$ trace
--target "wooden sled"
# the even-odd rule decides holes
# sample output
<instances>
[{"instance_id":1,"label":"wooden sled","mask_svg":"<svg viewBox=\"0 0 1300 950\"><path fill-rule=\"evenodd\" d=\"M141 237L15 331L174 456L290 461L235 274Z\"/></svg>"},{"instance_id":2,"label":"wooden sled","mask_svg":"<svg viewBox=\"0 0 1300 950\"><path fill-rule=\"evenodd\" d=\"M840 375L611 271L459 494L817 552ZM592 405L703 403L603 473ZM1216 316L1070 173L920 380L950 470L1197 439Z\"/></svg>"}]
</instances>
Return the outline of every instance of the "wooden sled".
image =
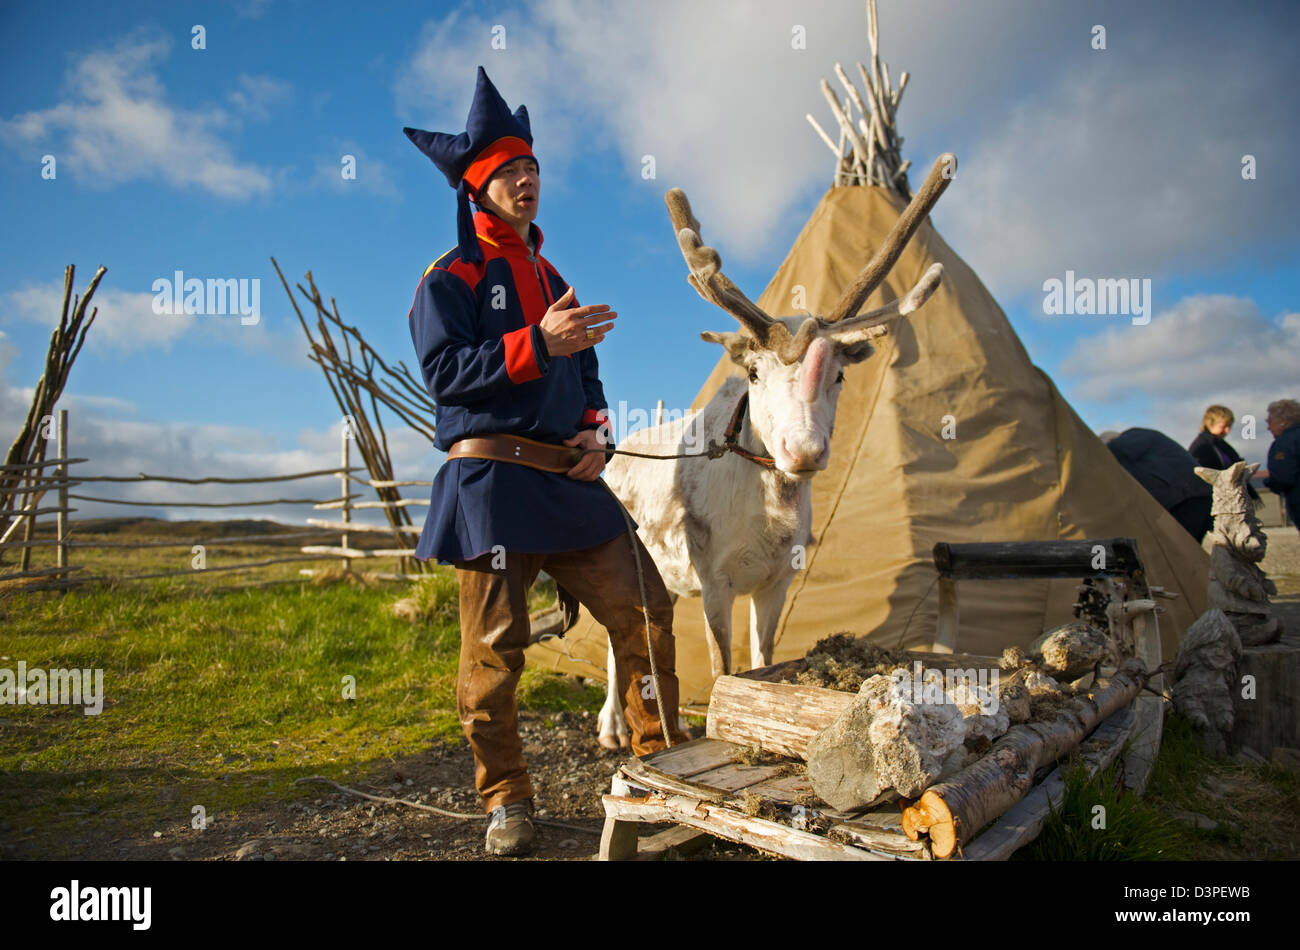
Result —
<instances>
[{"instance_id":1,"label":"wooden sled","mask_svg":"<svg viewBox=\"0 0 1300 950\"><path fill-rule=\"evenodd\" d=\"M797 860L930 860L935 857L924 834L914 841L903 829L901 799L853 814L834 810L816 796L802 767L809 740L854 700L854 694L790 683L805 664L801 658L734 676L720 677L715 683L708 712L706 737L622 764L602 802L607 816L598 857L603 860L650 858L706 834ZM1099 577L1112 597L1107 609L1112 635L1131 645L1150 670L1159 665L1161 653L1152 594L1130 538L1100 541L936 546L936 563L947 583L941 602L940 629L948 639L936 653L908 653L928 668L997 668L998 658L950 653L956 639L956 580L1054 576ZM1099 723L1071 754L1092 774L1109 766L1130 745L1123 763L1125 785L1141 794L1158 751L1165 699L1160 695L1141 695ZM1032 790L964 845L950 860L1004 860L1038 836L1052 804L1058 805L1064 793L1063 762L1039 769ZM639 837L641 824L670 822L670 831L648 838ZM767 753L762 764L745 764L754 745ZM1099 544L1106 557L1094 555Z\"/></svg>"}]
</instances>

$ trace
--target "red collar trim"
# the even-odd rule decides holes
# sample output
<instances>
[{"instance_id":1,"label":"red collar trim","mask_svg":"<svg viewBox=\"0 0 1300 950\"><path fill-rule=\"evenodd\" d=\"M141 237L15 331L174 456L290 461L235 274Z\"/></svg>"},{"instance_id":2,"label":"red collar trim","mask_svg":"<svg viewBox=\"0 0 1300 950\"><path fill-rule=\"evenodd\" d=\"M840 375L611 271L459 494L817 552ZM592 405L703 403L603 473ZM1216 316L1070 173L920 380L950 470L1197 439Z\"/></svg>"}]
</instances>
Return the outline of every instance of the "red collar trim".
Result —
<instances>
[{"instance_id":1,"label":"red collar trim","mask_svg":"<svg viewBox=\"0 0 1300 950\"><path fill-rule=\"evenodd\" d=\"M481 210L474 213L473 218L475 233L493 246L503 249L510 249L526 255L528 251L527 246L514 229L505 221L493 214ZM529 227L535 242L535 253L540 254L543 236L541 231L534 222Z\"/></svg>"}]
</instances>

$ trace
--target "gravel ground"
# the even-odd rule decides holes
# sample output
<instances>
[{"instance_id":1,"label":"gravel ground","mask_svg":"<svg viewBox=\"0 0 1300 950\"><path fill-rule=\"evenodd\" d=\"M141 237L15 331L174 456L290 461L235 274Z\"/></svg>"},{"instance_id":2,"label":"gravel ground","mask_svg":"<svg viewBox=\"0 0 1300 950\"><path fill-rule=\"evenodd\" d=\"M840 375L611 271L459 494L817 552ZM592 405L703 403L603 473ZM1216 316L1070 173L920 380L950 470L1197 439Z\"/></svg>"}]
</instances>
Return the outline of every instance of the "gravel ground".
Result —
<instances>
[{"instance_id":1,"label":"gravel ground","mask_svg":"<svg viewBox=\"0 0 1300 950\"><path fill-rule=\"evenodd\" d=\"M291 860L341 861L418 860L468 861L521 859L488 857L483 849L486 821L447 818L401 805L369 802L318 783L316 796L288 801L269 800L228 813L212 814L207 828L198 832L181 820L141 834L125 835L109 823L87 816L75 847L75 856L88 860ZM604 812L600 802L618 765L630 753L604 750L597 744L595 715L584 712L563 712L546 715L521 713L520 731L536 795L537 817L562 823L568 827L538 826L539 846L530 860L590 860L597 853ZM456 812L482 814L473 784L473 758L464 739L452 744L440 744L411 757L378 765L367 777L341 782L368 794L412 800ZM753 859L758 852L718 841L693 854L695 858L719 860ZM19 847L4 848L3 858L21 859L49 854L38 837ZM648 834L667 826L647 826Z\"/></svg>"}]
</instances>

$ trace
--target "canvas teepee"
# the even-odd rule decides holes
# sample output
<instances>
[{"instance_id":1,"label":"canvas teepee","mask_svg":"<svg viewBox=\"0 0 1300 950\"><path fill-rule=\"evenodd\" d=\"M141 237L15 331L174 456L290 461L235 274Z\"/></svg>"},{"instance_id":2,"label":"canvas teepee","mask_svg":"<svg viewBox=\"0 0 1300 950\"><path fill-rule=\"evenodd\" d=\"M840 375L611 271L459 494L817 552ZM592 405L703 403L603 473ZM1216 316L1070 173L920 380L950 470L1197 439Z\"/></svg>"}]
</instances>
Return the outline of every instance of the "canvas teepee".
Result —
<instances>
[{"instance_id":1,"label":"canvas teepee","mask_svg":"<svg viewBox=\"0 0 1300 950\"><path fill-rule=\"evenodd\" d=\"M931 551L935 543L1134 537L1150 583L1178 594L1159 618L1163 654L1171 660L1182 632L1206 609L1208 557L1196 542L1119 464L1028 355L1005 315L974 273L926 221L863 309L872 309L904 294L935 261L944 265L943 281L924 308L893 327L869 360L848 370L838 406L829 467L812 482L814 545L790 590L776 633L774 661L800 657L827 634L848 631L887 646L928 649L934 644L938 601ZM875 150L865 156L847 133L853 127L847 115L838 115L842 134L835 178L757 303L768 314L792 313L795 285L802 286L810 312L826 314L907 205L906 165ZM961 582L958 651L994 655L1010 644L1027 644L1049 627L1072 619L1076 580ZM706 703L712 685L700 600L680 598L676 605L677 668L683 705ZM603 678L607 632L585 610L566 638L546 640L530 649L529 661L566 672ZM887 120L894 149L900 141L891 131L899 94L871 77L889 75L874 62L871 72L862 67L871 114ZM734 669L748 669L748 598L740 597L733 610ZM736 366L723 355L691 406L701 409ZM871 135L877 126L863 118L857 131Z\"/></svg>"}]
</instances>

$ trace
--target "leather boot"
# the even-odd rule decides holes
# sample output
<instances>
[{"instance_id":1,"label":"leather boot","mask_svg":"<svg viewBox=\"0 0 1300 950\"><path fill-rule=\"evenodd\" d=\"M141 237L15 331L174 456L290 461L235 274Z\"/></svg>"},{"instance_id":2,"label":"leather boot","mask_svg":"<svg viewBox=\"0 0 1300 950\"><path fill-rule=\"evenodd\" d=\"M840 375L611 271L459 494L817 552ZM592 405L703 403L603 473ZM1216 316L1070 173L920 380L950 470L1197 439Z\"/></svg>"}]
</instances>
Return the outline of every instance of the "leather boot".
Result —
<instances>
[{"instance_id":1,"label":"leather boot","mask_svg":"<svg viewBox=\"0 0 1300 950\"><path fill-rule=\"evenodd\" d=\"M531 818L533 810L531 798L496 807L492 810L486 834L485 848L489 855L524 856L532 852L535 840L535 831Z\"/></svg>"}]
</instances>

